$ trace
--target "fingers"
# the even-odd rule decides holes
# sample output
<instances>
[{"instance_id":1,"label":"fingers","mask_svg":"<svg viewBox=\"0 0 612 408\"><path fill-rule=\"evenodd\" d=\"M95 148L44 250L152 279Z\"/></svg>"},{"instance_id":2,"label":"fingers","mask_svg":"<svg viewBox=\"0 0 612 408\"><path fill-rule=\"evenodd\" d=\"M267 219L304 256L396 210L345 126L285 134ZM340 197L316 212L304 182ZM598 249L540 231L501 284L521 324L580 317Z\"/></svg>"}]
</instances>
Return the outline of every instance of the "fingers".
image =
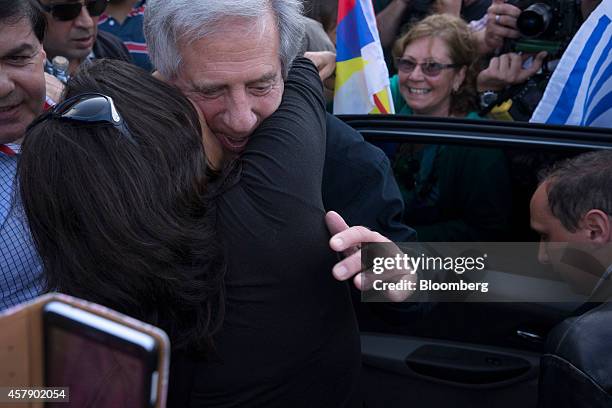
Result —
<instances>
[{"instance_id":1,"label":"fingers","mask_svg":"<svg viewBox=\"0 0 612 408\"><path fill-rule=\"evenodd\" d=\"M336 234L349 228L349 227L341 216L337 212L333 211L328 211L325 217L326 224L329 231L332 236Z\"/></svg>"},{"instance_id":2,"label":"fingers","mask_svg":"<svg viewBox=\"0 0 612 408\"><path fill-rule=\"evenodd\" d=\"M488 45L493 48L498 48L502 46L504 38L519 38L520 34L516 28L517 19L520 14L520 9L512 5L507 4L500 0L495 0L487 11L487 21L485 39Z\"/></svg>"},{"instance_id":3,"label":"fingers","mask_svg":"<svg viewBox=\"0 0 612 408\"><path fill-rule=\"evenodd\" d=\"M516 30L517 18L515 17L503 14L495 14L494 21L495 22L497 26L501 26L511 30L514 32L514 31L519 32Z\"/></svg>"},{"instance_id":4,"label":"fingers","mask_svg":"<svg viewBox=\"0 0 612 408\"><path fill-rule=\"evenodd\" d=\"M501 62L500 57L494 57L490 59L489 69L493 71L498 72L500 69Z\"/></svg>"},{"instance_id":5,"label":"fingers","mask_svg":"<svg viewBox=\"0 0 612 408\"><path fill-rule=\"evenodd\" d=\"M498 40L502 40L502 42L504 38L509 38L513 39L520 38L520 32L516 29L501 25L502 24L492 23L490 30L487 26L487 35L493 36ZM505 20L502 18L500 18L500 21Z\"/></svg>"},{"instance_id":6,"label":"fingers","mask_svg":"<svg viewBox=\"0 0 612 408\"><path fill-rule=\"evenodd\" d=\"M487 10L487 13L494 16L500 14L498 15L513 17L515 22L521 12L519 8L511 4L505 3L505 0L494 0Z\"/></svg>"},{"instance_id":7,"label":"fingers","mask_svg":"<svg viewBox=\"0 0 612 408\"><path fill-rule=\"evenodd\" d=\"M354 226L335 234L330 241L330 247L335 251L340 252L359 245L363 242L391 242L389 239L374 231L372 231L362 226Z\"/></svg>"},{"instance_id":8,"label":"fingers","mask_svg":"<svg viewBox=\"0 0 612 408\"><path fill-rule=\"evenodd\" d=\"M487 69L481 72L477 78L479 90L489 89L498 90L510 85L521 83L525 81L534 74L540 70L547 53L543 51L537 54L532 64L527 68L523 67L525 61L529 56L523 55L516 53L507 53L500 56L492 58Z\"/></svg>"},{"instance_id":9,"label":"fingers","mask_svg":"<svg viewBox=\"0 0 612 408\"><path fill-rule=\"evenodd\" d=\"M353 253L359 250L361 242L351 243L345 247L341 244L342 238L336 239L336 236L340 233L349 229L349 227L341 216L337 212L331 211L327 213L325 218L328 229L332 237L330 240L330 247L335 251L339 252L343 252L344 256L349 256Z\"/></svg>"},{"instance_id":10,"label":"fingers","mask_svg":"<svg viewBox=\"0 0 612 408\"><path fill-rule=\"evenodd\" d=\"M344 281L351 278L360 272L362 268L361 263L361 249L336 264L332 269L332 273L337 280Z\"/></svg>"},{"instance_id":11,"label":"fingers","mask_svg":"<svg viewBox=\"0 0 612 408\"><path fill-rule=\"evenodd\" d=\"M502 56L506 58L506 68L504 74L506 80L509 84L513 84L523 82L521 78L522 74L522 58L520 54L514 53L509 53Z\"/></svg>"},{"instance_id":12,"label":"fingers","mask_svg":"<svg viewBox=\"0 0 612 408\"><path fill-rule=\"evenodd\" d=\"M328 51L319 51L317 52L308 52L304 53L304 57L310 59L316 66L319 72L320 77L323 82L335 73L336 63L336 54L332 52Z\"/></svg>"},{"instance_id":13,"label":"fingers","mask_svg":"<svg viewBox=\"0 0 612 408\"><path fill-rule=\"evenodd\" d=\"M544 61L548 55L549 54L545 51L540 51L536 56L532 64L532 66L527 70L531 72L530 75L534 74L540 70L542 68Z\"/></svg>"}]
</instances>

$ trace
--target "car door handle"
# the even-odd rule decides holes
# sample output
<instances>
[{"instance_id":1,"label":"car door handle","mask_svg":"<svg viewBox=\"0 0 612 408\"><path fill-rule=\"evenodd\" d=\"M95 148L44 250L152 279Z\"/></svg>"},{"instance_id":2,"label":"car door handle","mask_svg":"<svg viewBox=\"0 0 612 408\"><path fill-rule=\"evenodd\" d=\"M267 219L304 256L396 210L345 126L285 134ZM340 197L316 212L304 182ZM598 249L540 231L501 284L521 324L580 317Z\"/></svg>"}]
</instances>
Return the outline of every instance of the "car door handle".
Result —
<instances>
[{"instance_id":1,"label":"car door handle","mask_svg":"<svg viewBox=\"0 0 612 408\"><path fill-rule=\"evenodd\" d=\"M498 383L516 378L525 374L532 368L527 360L517 357L489 352L452 347L436 345L424 345L408 355L405 361L407 366L416 374L440 380L469 385Z\"/></svg>"}]
</instances>

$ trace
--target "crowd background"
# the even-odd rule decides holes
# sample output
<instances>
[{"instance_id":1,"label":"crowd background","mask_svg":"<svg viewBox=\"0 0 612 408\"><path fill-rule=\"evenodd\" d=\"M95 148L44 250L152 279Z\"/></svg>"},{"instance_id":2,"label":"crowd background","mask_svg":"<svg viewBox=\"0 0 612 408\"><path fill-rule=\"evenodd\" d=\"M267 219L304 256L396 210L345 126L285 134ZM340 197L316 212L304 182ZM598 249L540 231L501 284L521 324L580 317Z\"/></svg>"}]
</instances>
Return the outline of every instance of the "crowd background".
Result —
<instances>
[{"instance_id":1,"label":"crowd background","mask_svg":"<svg viewBox=\"0 0 612 408\"><path fill-rule=\"evenodd\" d=\"M362 290L359 243L415 240L470 241L499 239L510 223L508 162L500 150L412 144L383 152L325 110L323 83L330 103L335 84L338 8L330 1L305 1L305 37L301 39L302 22L297 1L259 1L115 0L68 1L23 0L15 13L7 0L0 0L0 51L6 68L0 78L0 127L3 217L2 250L2 309L27 300L44 291L58 290L93 300L161 326L168 332L175 346L171 379L171 404L210 406L246 402L261 406L292 401L308 406L326 397L326 406L358 406L355 393L359 372L359 335L347 285L337 283L346 280ZM486 116L528 120L550 75L548 65L560 56L550 51L519 52L512 46L522 35L516 27L521 9L503 1L375 1L374 6L380 39L387 61L391 95L397 114L484 120ZM586 17L596 3L582 2L578 21ZM530 98L513 98L515 89L530 89ZM245 338L257 353L244 348ZM344 253L341 262L333 252Z\"/></svg>"}]
</instances>

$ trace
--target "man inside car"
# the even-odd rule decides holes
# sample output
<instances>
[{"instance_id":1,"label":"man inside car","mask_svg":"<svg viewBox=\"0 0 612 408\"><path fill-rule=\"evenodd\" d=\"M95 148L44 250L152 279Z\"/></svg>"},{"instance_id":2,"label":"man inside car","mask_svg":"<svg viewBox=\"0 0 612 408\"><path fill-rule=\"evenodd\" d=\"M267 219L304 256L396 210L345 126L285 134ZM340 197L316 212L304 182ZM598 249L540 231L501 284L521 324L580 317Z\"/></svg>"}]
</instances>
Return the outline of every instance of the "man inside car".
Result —
<instances>
[{"instance_id":1,"label":"man inside car","mask_svg":"<svg viewBox=\"0 0 612 408\"><path fill-rule=\"evenodd\" d=\"M532 228L541 235L538 259L544 263L550 263L573 288L589 295L588 301L567 319L553 329L548 337L546 354L542 357L539 394L541 408L556 407L612 407L612 396L608 393L612 386L612 356L609 352L609 345L612 338L612 306L608 301L612 292L610 288L610 275L612 271L612 225L610 215L612 211L612 151L603 150L584 154L560 163L544 173L540 184L532 198L530 207Z\"/></svg>"}]
</instances>

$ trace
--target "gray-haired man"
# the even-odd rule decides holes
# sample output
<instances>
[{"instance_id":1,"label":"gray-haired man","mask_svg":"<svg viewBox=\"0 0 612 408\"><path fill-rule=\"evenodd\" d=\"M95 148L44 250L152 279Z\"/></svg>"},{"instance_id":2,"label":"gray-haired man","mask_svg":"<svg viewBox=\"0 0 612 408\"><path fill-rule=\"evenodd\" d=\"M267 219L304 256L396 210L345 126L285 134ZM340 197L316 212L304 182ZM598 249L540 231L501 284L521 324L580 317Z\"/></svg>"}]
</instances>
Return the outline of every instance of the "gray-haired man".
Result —
<instances>
[{"instance_id":1,"label":"gray-haired man","mask_svg":"<svg viewBox=\"0 0 612 408\"><path fill-rule=\"evenodd\" d=\"M214 136L204 140L208 158L218 166L244 149L255 128L278 108L282 98L285 78L292 62L301 47L304 28L300 0L152 0L147 3L145 30L149 52L154 65L165 79L180 88L199 108ZM255 309L241 303L230 290L239 281L228 282L226 326L235 321L251 321L250 327L236 328L251 334L243 339L223 339L226 343L218 342L222 361L199 365L190 403L199 406L231 406L245 404L256 406L346 406L354 404L360 357L358 333L349 299L342 319L329 324L324 332L303 334L304 324L282 310L274 310L275 316L256 316L234 319L231 313L246 313ZM338 211L350 224L364 225L398 241L415 239L413 231L400 223L403 204L387 158L380 150L365 142L359 134L329 114L327 121L327 147L322 190L325 209ZM338 344L338 336L347 336L340 339L344 349L329 355L329 344ZM315 296L322 302L328 302L329 294L305 294ZM287 350L303 349L303 354L287 356ZM277 344L280 338L289 338L292 344ZM276 325L283 313L285 324ZM261 351L270 349L270 345L276 345L272 353ZM322 322L330 316L320 316Z\"/></svg>"}]
</instances>

